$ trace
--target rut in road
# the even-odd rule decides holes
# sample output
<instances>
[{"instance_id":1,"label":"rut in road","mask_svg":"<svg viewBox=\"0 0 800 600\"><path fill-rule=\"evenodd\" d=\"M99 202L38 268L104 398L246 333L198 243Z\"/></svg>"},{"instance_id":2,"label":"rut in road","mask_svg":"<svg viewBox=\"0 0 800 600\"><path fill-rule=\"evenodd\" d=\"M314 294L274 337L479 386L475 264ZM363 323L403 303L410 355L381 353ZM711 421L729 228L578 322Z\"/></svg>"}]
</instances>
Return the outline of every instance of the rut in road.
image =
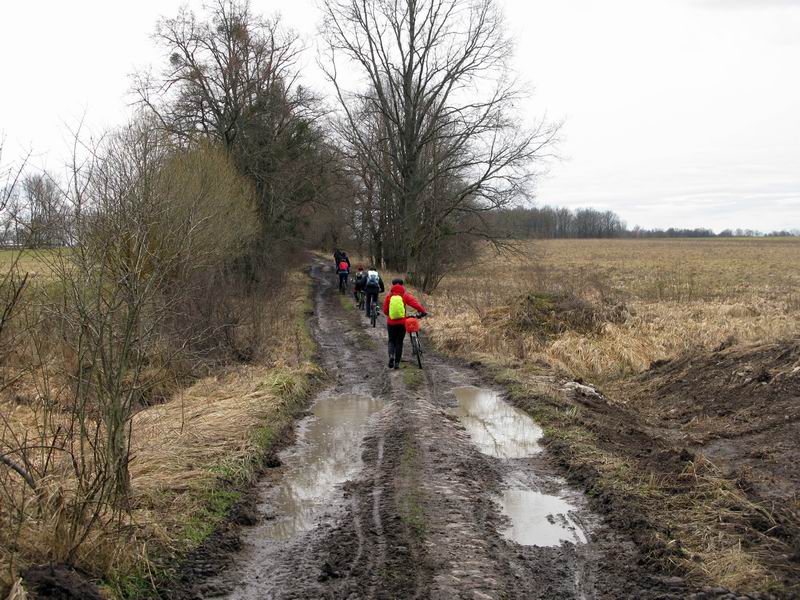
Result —
<instances>
[{"instance_id":1,"label":"rut in road","mask_svg":"<svg viewBox=\"0 0 800 600\"><path fill-rule=\"evenodd\" d=\"M496 392L486 389L473 369L428 355L424 376L407 386L404 371L386 370L385 330L379 326L373 330L361 315L343 309L331 273L317 263L313 268L315 308L312 325L322 362L334 382L316 398L309 415L297 425L297 443L282 453L282 466L271 470L259 484L259 522L242 530L243 545L228 554L217 576L194 580L186 591L188 597L245 599L358 598L673 598L638 582L631 569L638 557L631 543L618 538L589 513L580 495L567 489L538 445L539 430L528 417L505 404Z\"/></svg>"}]
</instances>

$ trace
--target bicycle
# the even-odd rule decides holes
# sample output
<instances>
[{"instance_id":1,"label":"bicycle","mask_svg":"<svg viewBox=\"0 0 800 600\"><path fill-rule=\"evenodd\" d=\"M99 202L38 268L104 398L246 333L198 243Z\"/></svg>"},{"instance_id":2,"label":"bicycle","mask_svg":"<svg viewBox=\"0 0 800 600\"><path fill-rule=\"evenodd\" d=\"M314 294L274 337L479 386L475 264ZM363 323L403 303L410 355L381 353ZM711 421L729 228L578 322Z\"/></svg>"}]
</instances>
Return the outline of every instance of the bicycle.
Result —
<instances>
[{"instance_id":1,"label":"bicycle","mask_svg":"<svg viewBox=\"0 0 800 600\"><path fill-rule=\"evenodd\" d=\"M377 319L378 315L377 300L375 296L372 296L370 300L369 313L370 322L373 328L376 327Z\"/></svg>"},{"instance_id":2,"label":"bicycle","mask_svg":"<svg viewBox=\"0 0 800 600\"><path fill-rule=\"evenodd\" d=\"M347 291L348 285L348 277L343 277L339 276L339 288L340 294L344 295Z\"/></svg>"},{"instance_id":3,"label":"bicycle","mask_svg":"<svg viewBox=\"0 0 800 600\"><path fill-rule=\"evenodd\" d=\"M408 316L405 320L405 327L411 342L413 355L416 356L419 368L422 369L423 365L422 357L423 351L419 335L420 327L419 320L425 317L427 315L416 314Z\"/></svg>"},{"instance_id":4,"label":"bicycle","mask_svg":"<svg viewBox=\"0 0 800 600\"><path fill-rule=\"evenodd\" d=\"M356 293L356 302L357 308L361 311L363 311L365 307L365 301L366 295L363 290L358 290Z\"/></svg>"}]
</instances>

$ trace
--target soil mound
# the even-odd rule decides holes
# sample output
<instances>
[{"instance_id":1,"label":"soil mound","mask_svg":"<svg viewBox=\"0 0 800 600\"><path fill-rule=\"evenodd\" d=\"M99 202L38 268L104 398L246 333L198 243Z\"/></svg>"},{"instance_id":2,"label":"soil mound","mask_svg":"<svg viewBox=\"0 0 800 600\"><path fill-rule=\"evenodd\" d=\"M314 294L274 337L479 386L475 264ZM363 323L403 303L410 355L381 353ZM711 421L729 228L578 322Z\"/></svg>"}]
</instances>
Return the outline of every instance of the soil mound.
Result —
<instances>
[{"instance_id":1,"label":"soil mound","mask_svg":"<svg viewBox=\"0 0 800 600\"><path fill-rule=\"evenodd\" d=\"M597 332L607 323L622 323L630 316L624 304L605 301L601 302L592 302L570 293L529 293L521 296L511 306L510 324L513 328L525 332L533 332L542 337L554 336L569 330L585 333Z\"/></svg>"},{"instance_id":2,"label":"soil mound","mask_svg":"<svg viewBox=\"0 0 800 600\"><path fill-rule=\"evenodd\" d=\"M30 568L22 574L26 588L32 592L32 598L59 600L102 600L103 597L98 590L88 579L69 567L62 565L43 565Z\"/></svg>"},{"instance_id":3,"label":"soil mound","mask_svg":"<svg viewBox=\"0 0 800 600\"><path fill-rule=\"evenodd\" d=\"M677 421L697 435L703 435L707 438L740 435L779 426L800 419L800 341L793 340L779 343L742 346L729 346L723 343L715 352L687 355L676 360L657 363L637 381L652 398L650 409L662 419Z\"/></svg>"},{"instance_id":4,"label":"soil mound","mask_svg":"<svg viewBox=\"0 0 800 600\"><path fill-rule=\"evenodd\" d=\"M713 352L687 355L677 359L656 364L637 379L629 396L643 412L647 422L662 436L682 445L711 462L725 477L730 478L752 503L762 511L763 518L751 521L751 527L762 535L782 540L787 551L785 566L796 576L800 571L800 422L800 340L787 340L776 343L749 345L722 345Z\"/></svg>"},{"instance_id":5,"label":"soil mound","mask_svg":"<svg viewBox=\"0 0 800 600\"><path fill-rule=\"evenodd\" d=\"M800 361L800 339L777 343L741 346L722 346L714 352L688 355L675 360L655 365L635 382L637 402L652 424L682 436L685 442L696 449L729 474L747 479L764 499L797 501L800 494Z\"/></svg>"},{"instance_id":6,"label":"soil mound","mask_svg":"<svg viewBox=\"0 0 800 600\"><path fill-rule=\"evenodd\" d=\"M544 414L555 431L566 430L548 439L548 447L568 469L570 479L584 486L596 510L607 515L608 521L629 535L648 558L669 572L676 566L692 580L722 585L761 598L800 598L800 358L800 339L777 343L736 346L731 341L710 352L697 352L654 364L650 370L631 380L611 385L607 396L590 386L568 381L563 387L567 405L554 401L554 412L532 403L527 409Z\"/></svg>"}]
</instances>

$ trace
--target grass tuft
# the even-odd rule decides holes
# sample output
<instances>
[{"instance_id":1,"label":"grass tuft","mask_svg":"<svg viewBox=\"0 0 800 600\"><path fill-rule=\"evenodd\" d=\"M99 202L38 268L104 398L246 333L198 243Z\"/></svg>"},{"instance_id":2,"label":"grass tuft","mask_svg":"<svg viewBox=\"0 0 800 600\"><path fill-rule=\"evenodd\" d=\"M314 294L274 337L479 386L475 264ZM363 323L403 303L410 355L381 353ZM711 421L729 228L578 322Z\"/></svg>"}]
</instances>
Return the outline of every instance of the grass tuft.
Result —
<instances>
[{"instance_id":1,"label":"grass tuft","mask_svg":"<svg viewBox=\"0 0 800 600\"><path fill-rule=\"evenodd\" d=\"M399 469L402 485L398 500L398 511L402 521L419 543L424 540L427 530L427 522L422 506L422 502L419 496L421 489L417 465L418 457L414 437L408 432L404 437L404 446Z\"/></svg>"},{"instance_id":2,"label":"grass tuft","mask_svg":"<svg viewBox=\"0 0 800 600\"><path fill-rule=\"evenodd\" d=\"M421 386L425 380L424 372L415 366L416 367L410 367L407 365L402 365L402 369L403 379L406 386L412 389L415 389Z\"/></svg>"}]
</instances>

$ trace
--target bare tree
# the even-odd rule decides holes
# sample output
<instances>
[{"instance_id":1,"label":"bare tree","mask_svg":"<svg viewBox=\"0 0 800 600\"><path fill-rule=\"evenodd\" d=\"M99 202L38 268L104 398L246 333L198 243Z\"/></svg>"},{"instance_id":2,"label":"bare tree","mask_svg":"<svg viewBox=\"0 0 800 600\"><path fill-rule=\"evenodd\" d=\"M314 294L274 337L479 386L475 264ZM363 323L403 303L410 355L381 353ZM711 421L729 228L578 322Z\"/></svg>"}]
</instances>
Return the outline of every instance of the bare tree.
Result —
<instances>
[{"instance_id":1,"label":"bare tree","mask_svg":"<svg viewBox=\"0 0 800 600\"><path fill-rule=\"evenodd\" d=\"M175 18L163 19L157 26L155 38L168 53L169 63L160 78L139 75L135 84L140 103L154 112L167 130L184 140L204 136L219 140L230 153L243 173L254 181L259 202L259 216L265 234L275 228L295 223L298 211L314 198L315 189L308 182L319 165L317 149L321 139L312 125L317 113L314 108L316 101L307 89L297 84L298 58L302 50L296 34L285 29L278 19L266 20L254 14L246 0L214 0L204 19L185 8Z\"/></svg>"},{"instance_id":2,"label":"bare tree","mask_svg":"<svg viewBox=\"0 0 800 600\"><path fill-rule=\"evenodd\" d=\"M103 535L122 539L128 532L129 468L133 414L148 403L148 396L187 354L183 350L211 328L187 308L198 302L208 309L207 289L222 288L220 295L231 296L237 291L216 278L258 232L252 183L242 176L219 144L202 143L182 148L147 116L107 135L100 145L76 140L69 186L62 191L75 215L71 248L50 248L35 255L46 277L27 278L16 269L0 282L0 391L22 379L37 391L24 399L32 416L23 423L0 409L0 546L38 530L49 538L45 557L55 562L75 562Z\"/></svg>"},{"instance_id":3,"label":"bare tree","mask_svg":"<svg viewBox=\"0 0 800 600\"><path fill-rule=\"evenodd\" d=\"M5 141L5 137L0 137L0 180L3 184L0 188L0 215L5 210L15 191L18 183L23 175L25 168L30 157L30 153L23 157L20 163L16 168L12 165L7 166L2 163Z\"/></svg>"},{"instance_id":4,"label":"bare tree","mask_svg":"<svg viewBox=\"0 0 800 600\"><path fill-rule=\"evenodd\" d=\"M16 246L18 242L16 233L17 217L19 213L18 189L27 165L30 153L25 156L16 167L12 165L3 165L2 161L5 138L0 137L0 224L2 228L2 240L4 245Z\"/></svg>"},{"instance_id":5,"label":"bare tree","mask_svg":"<svg viewBox=\"0 0 800 600\"><path fill-rule=\"evenodd\" d=\"M390 268L419 272L432 267L452 237L489 237L481 215L527 196L535 174L532 164L545 157L559 127L541 121L528 130L522 129L513 107L525 96L507 67L512 46L503 33L502 18L494 0L326 0L324 4L327 57L322 66L334 87L351 133L347 139L357 157L381 180L390 196L400 230L399 238L394 244L398 254L386 252L385 259ZM343 59L356 66L368 81L368 89L348 90L342 81ZM419 281L426 288L434 287L440 274L434 268Z\"/></svg>"},{"instance_id":6,"label":"bare tree","mask_svg":"<svg viewBox=\"0 0 800 600\"><path fill-rule=\"evenodd\" d=\"M46 172L27 174L22 181L23 196L21 200L21 209L17 215L18 220L25 237L25 245L30 248L43 248L59 246L67 243L68 235L68 213L63 193L56 181Z\"/></svg>"}]
</instances>

